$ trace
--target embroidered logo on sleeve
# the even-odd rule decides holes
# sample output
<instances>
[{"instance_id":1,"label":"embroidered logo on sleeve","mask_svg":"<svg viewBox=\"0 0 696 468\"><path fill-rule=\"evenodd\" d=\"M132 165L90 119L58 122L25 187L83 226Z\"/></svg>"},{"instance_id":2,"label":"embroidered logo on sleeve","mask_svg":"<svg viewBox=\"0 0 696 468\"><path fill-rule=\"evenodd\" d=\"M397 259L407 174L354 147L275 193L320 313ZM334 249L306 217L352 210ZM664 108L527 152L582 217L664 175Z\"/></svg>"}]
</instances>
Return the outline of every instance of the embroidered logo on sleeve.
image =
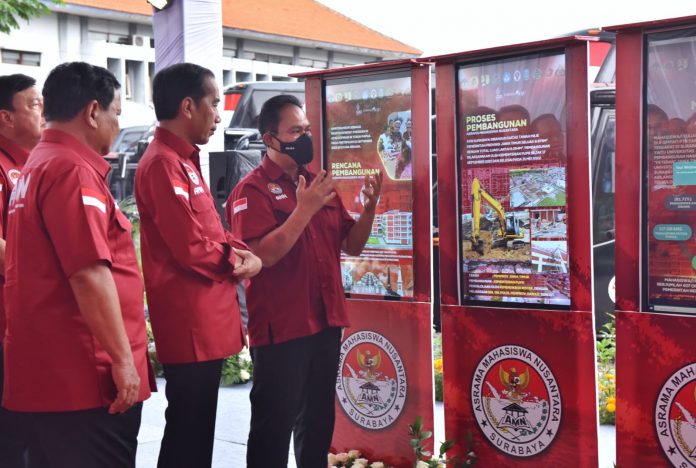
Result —
<instances>
[{"instance_id":1,"label":"embroidered logo on sleeve","mask_svg":"<svg viewBox=\"0 0 696 468\"><path fill-rule=\"evenodd\" d=\"M106 214L106 197L102 194L94 190L88 188L82 187L81 189L82 201L85 206L91 206L99 209L102 213Z\"/></svg>"},{"instance_id":2,"label":"embroidered logo on sleeve","mask_svg":"<svg viewBox=\"0 0 696 468\"><path fill-rule=\"evenodd\" d=\"M188 184L185 183L177 180L172 180L172 184L173 190L175 194L176 195L184 197L187 200L189 200Z\"/></svg>"},{"instance_id":3,"label":"embroidered logo on sleeve","mask_svg":"<svg viewBox=\"0 0 696 468\"><path fill-rule=\"evenodd\" d=\"M236 200L233 204L233 214L236 214L247 209L248 208L247 199L246 197Z\"/></svg>"}]
</instances>

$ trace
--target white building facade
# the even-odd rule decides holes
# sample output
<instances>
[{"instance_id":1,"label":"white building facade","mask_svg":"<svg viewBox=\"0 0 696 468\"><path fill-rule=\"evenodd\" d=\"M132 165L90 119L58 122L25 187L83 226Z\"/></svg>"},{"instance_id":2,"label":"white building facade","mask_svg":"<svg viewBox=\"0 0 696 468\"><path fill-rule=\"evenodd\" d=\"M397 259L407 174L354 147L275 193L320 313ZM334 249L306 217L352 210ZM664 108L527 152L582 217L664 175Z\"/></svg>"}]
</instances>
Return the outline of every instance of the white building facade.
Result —
<instances>
[{"instance_id":1,"label":"white building facade","mask_svg":"<svg viewBox=\"0 0 696 468\"><path fill-rule=\"evenodd\" d=\"M124 98L143 105L151 102L151 84L155 68L155 47L151 16L80 5L68 0L61 6L51 6L52 11L49 15L33 19L8 35L0 35L0 74L22 73L35 77L41 85L52 68L63 62L84 61L107 68L122 82ZM246 81L295 81L289 74L311 70L353 65L377 60L413 57L417 54L400 51L388 51L278 35L223 26L223 50L222 65L224 86Z\"/></svg>"}]
</instances>

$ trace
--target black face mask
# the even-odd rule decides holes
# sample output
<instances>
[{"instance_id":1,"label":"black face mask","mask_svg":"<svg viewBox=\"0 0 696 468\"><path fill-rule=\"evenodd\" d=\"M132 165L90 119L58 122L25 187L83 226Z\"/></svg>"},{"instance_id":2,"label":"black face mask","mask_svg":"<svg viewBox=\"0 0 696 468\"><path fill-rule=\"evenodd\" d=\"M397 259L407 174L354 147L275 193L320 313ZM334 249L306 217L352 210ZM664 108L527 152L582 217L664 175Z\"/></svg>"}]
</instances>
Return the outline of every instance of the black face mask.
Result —
<instances>
[{"instance_id":1,"label":"black face mask","mask_svg":"<svg viewBox=\"0 0 696 468\"><path fill-rule=\"evenodd\" d=\"M305 165L309 163L313 160L313 145L311 137L306 133L305 133L292 142L284 142L274 136L273 137L280 143L280 147L279 151L289 156L299 165Z\"/></svg>"}]
</instances>

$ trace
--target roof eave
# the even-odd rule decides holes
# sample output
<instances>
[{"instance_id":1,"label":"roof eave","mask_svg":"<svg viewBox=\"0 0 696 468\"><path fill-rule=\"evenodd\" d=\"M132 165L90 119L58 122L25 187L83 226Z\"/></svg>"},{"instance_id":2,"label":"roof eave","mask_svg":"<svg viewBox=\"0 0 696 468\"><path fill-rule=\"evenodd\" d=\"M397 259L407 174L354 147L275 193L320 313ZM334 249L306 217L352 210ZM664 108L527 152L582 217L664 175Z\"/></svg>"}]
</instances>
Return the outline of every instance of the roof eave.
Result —
<instances>
[{"instance_id":1,"label":"roof eave","mask_svg":"<svg viewBox=\"0 0 696 468\"><path fill-rule=\"evenodd\" d=\"M103 19L114 20L145 24L151 24L152 16L134 13L121 12L121 11L64 3L60 5L49 3L47 5L52 12L73 14L79 16L83 16Z\"/></svg>"},{"instance_id":2,"label":"roof eave","mask_svg":"<svg viewBox=\"0 0 696 468\"><path fill-rule=\"evenodd\" d=\"M334 77L346 75L351 75L371 72L376 69L381 72L414 67L429 65L429 63L413 58L404 59L370 63L330 69L322 70L315 70L304 72L290 74L290 76L303 79L329 76Z\"/></svg>"},{"instance_id":3,"label":"roof eave","mask_svg":"<svg viewBox=\"0 0 696 468\"><path fill-rule=\"evenodd\" d=\"M244 39L250 39L262 41L277 42L281 42L286 45L313 48L319 48L328 50L360 55L366 55L376 57L386 57L392 59L407 59L419 57L416 55L403 52L369 48L314 40L274 34L237 28L223 27L223 34Z\"/></svg>"},{"instance_id":4,"label":"roof eave","mask_svg":"<svg viewBox=\"0 0 696 468\"><path fill-rule=\"evenodd\" d=\"M391 59L406 59L415 58L419 55L406 52L371 48L313 40L230 27L223 26L223 36L230 36L263 41L278 42L288 45L312 48L322 48L328 50L358 55L363 55ZM74 15L152 25L152 16L86 6L65 3L61 5L52 4L48 5L50 10L57 13L65 13Z\"/></svg>"},{"instance_id":5,"label":"roof eave","mask_svg":"<svg viewBox=\"0 0 696 468\"><path fill-rule=\"evenodd\" d=\"M531 49L543 49L557 47L561 47L571 43L580 41L591 42L598 42L599 38L592 36L568 36L524 43L493 47L483 49L460 52L428 57L424 57L418 60L424 61L441 63L456 60L469 59L500 54L510 54Z\"/></svg>"},{"instance_id":6,"label":"roof eave","mask_svg":"<svg viewBox=\"0 0 696 468\"><path fill-rule=\"evenodd\" d=\"M696 16L682 16L684 17L671 18L655 20L617 25L601 28L604 30L615 32L619 32L634 29L649 29L670 26L679 26L689 24L696 24Z\"/></svg>"}]
</instances>

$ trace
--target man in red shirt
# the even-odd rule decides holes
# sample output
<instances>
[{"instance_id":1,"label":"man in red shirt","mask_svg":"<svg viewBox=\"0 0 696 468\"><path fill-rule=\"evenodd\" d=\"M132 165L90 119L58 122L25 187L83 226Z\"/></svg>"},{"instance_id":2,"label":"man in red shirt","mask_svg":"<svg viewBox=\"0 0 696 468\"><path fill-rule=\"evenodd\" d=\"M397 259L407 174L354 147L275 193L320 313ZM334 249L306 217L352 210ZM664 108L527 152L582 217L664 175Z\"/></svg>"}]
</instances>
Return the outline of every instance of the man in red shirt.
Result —
<instances>
[{"instance_id":1,"label":"man in red shirt","mask_svg":"<svg viewBox=\"0 0 696 468\"><path fill-rule=\"evenodd\" d=\"M142 285L129 223L111 196L105 179L110 167L103 158L119 130L120 84L108 70L80 62L61 64L49 74L43 90L47 128L28 159L10 199L7 230L5 299L6 311L4 407L19 413L30 429L30 466L58 468L95 467L134 468L142 401L148 398L154 381L148 359Z\"/></svg>"},{"instance_id":2,"label":"man in red shirt","mask_svg":"<svg viewBox=\"0 0 696 468\"><path fill-rule=\"evenodd\" d=\"M365 178L363 213L356 222L352 219L335 193L333 180L323 170L316 176L304 168L313 158L309 124L298 100L292 96L282 95L270 99L264 104L259 117L259 129L268 150L262 164L240 182L226 203L226 213L234 234L244 240L265 265L261 273L252 280L247 292L251 354L254 362L253 388L250 395L252 412L247 454L247 467L286 466L290 436L294 436L296 463L301 468L325 468L335 420L334 399L342 327L349 326L339 263L341 249L354 257L360 254L370 234L382 183L382 176Z\"/></svg>"},{"instance_id":3,"label":"man in red shirt","mask_svg":"<svg viewBox=\"0 0 696 468\"><path fill-rule=\"evenodd\" d=\"M43 101L34 79L22 74L0 76L0 402L2 398L3 374L2 342L5 332L5 319L2 289L4 283L5 235L7 228L7 211L11 192L17 181L31 149L37 144L41 136L43 121L42 113ZM0 468L8 467L17 468L25 466L27 445L26 436L21 429L21 422L13 413L0 408Z\"/></svg>"},{"instance_id":4,"label":"man in red shirt","mask_svg":"<svg viewBox=\"0 0 696 468\"><path fill-rule=\"evenodd\" d=\"M164 367L167 400L166 425L158 462L158 468L202 468L211 466L218 392L223 360L241 350L245 343L236 290L238 280L251 277L261 269L261 261L224 230L208 187L201 176L198 145L207 143L220 120L217 109L219 94L212 72L195 64L182 63L163 69L154 77L153 100L160 125L140 162L136 173L135 192L140 215L143 268L149 309L158 356Z\"/></svg>"}]
</instances>

